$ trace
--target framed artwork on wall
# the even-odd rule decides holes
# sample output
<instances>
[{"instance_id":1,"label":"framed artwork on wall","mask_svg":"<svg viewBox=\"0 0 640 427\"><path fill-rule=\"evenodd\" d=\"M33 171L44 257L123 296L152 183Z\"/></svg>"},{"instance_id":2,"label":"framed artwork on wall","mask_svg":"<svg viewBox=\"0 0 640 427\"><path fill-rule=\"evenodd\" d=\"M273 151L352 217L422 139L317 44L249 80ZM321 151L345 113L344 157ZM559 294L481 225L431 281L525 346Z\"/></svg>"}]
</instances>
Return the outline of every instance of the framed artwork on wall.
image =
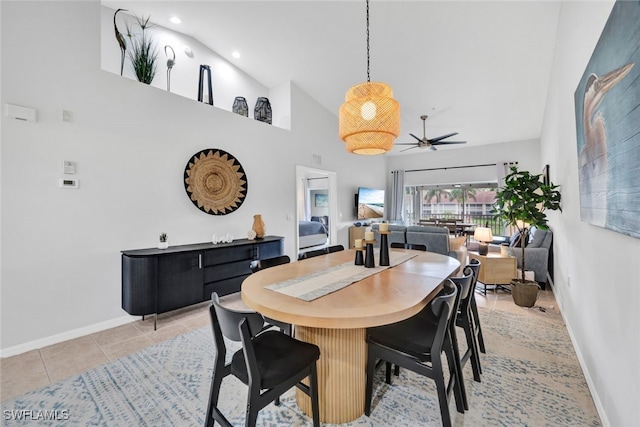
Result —
<instances>
[{"instance_id":1,"label":"framed artwork on wall","mask_svg":"<svg viewBox=\"0 0 640 427\"><path fill-rule=\"evenodd\" d=\"M640 187L637 180L640 175L640 56L640 1L617 1L614 6L574 95L575 101L580 202L580 216L583 221L621 233L640 238Z\"/></svg>"},{"instance_id":2,"label":"framed artwork on wall","mask_svg":"<svg viewBox=\"0 0 640 427\"><path fill-rule=\"evenodd\" d=\"M328 207L328 194L316 193L314 199L314 203L315 207Z\"/></svg>"}]
</instances>

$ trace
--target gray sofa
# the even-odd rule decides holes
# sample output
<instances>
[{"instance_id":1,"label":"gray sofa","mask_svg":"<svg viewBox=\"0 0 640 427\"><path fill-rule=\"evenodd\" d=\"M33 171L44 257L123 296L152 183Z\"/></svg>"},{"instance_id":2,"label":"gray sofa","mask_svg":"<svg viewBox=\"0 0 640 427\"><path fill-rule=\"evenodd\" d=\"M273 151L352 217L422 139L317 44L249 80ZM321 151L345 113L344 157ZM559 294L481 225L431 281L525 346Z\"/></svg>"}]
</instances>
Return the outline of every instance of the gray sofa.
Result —
<instances>
[{"instance_id":1,"label":"gray sofa","mask_svg":"<svg viewBox=\"0 0 640 427\"><path fill-rule=\"evenodd\" d=\"M450 243L449 231L446 227L426 226L407 226L390 224L389 227L390 234L388 236L389 246L413 248L426 248L426 251L437 253L450 256L459 260L462 267L467 264L467 250L464 246L457 250L451 250ZM372 229L376 241L379 242L380 238L378 231L378 224L373 224Z\"/></svg>"},{"instance_id":2,"label":"gray sofa","mask_svg":"<svg viewBox=\"0 0 640 427\"><path fill-rule=\"evenodd\" d=\"M541 284L544 288L547 282L547 273L551 273L550 263L552 262L552 245L553 235L552 230L532 229L533 234L525 248L525 254L526 270L534 271L535 280ZM509 246L509 253L517 258L517 266L521 269L522 261L522 251L521 247L513 246Z\"/></svg>"}]
</instances>

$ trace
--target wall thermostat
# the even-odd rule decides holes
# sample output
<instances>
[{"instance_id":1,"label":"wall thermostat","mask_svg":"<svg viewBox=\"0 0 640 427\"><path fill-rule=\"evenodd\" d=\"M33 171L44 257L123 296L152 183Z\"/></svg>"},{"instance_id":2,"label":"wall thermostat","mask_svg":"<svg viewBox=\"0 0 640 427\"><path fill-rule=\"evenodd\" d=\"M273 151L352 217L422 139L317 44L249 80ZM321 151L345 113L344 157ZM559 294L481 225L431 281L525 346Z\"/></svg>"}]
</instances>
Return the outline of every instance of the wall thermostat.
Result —
<instances>
[{"instance_id":1,"label":"wall thermostat","mask_svg":"<svg viewBox=\"0 0 640 427\"><path fill-rule=\"evenodd\" d=\"M60 188L64 188L77 189L79 185L79 180L75 179L62 178L60 179L59 180L59 186Z\"/></svg>"},{"instance_id":2,"label":"wall thermostat","mask_svg":"<svg viewBox=\"0 0 640 427\"><path fill-rule=\"evenodd\" d=\"M37 112L35 109L26 107L9 104L5 104L5 117L11 118L22 121L37 122Z\"/></svg>"}]
</instances>

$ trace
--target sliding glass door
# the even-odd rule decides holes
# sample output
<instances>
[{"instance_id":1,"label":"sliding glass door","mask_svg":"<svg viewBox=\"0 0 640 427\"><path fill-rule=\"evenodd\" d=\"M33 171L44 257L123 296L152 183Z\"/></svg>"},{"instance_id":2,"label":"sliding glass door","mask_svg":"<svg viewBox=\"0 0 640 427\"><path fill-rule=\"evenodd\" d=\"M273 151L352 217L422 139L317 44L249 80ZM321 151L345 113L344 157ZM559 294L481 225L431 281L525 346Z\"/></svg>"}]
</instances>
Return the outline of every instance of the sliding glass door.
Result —
<instances>
[{"instance_id":1,"label":"sliding glass door","mask_svg":"<svg viewBox=\"0 0 640 427\"><path fill-rule=\"evenodd\" d=\"M462 184L436 185L405 186L405 217L408 224L417 224L422 221L449 219L457 219L461 222L490 227L495 235L503 235L504 231L502 223L494 218L495 193L497 188L497 184Z\"/></svg>"}]
</instances>

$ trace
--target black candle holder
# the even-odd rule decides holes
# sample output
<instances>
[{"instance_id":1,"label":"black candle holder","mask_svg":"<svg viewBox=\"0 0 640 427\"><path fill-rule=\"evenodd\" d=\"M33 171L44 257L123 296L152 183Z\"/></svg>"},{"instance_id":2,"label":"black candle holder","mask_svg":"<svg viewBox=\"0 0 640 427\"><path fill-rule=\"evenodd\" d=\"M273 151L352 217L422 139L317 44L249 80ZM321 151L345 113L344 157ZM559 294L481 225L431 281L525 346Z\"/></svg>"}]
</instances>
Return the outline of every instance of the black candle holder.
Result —
<instances>
[{"instance_id":1,"label":"black candle holder","mask_svg":"<svg viewBox=\"0 0 640 427\"><path fill-rule=\"evenodd\" d=\"M388 237L389 232L380 231L380 261L379 266L390 266L389 254Z\"/></svg>"},{"instance_id":2,"label":"black candle holder","mask_svg":"<svg viewBox=\"0 0 640 427\"><path fill-rule=\"evenodd\" d=\"M375 267L374 252L374 247L373 249L374 243L376 241L367 241L366 243L365 258L364 266L367 268L371 268Z\"/></svg>"},{"instance_id":3,"label":"black candle holder","mask_svg":"<svg viewBox=\"0 0 640 427\"><path fill-rule=\"evenodd\" d=\"M364 263L363 248L356 248L355 263L355 265L364 265Z\"/></svg>"}]
</instances>

